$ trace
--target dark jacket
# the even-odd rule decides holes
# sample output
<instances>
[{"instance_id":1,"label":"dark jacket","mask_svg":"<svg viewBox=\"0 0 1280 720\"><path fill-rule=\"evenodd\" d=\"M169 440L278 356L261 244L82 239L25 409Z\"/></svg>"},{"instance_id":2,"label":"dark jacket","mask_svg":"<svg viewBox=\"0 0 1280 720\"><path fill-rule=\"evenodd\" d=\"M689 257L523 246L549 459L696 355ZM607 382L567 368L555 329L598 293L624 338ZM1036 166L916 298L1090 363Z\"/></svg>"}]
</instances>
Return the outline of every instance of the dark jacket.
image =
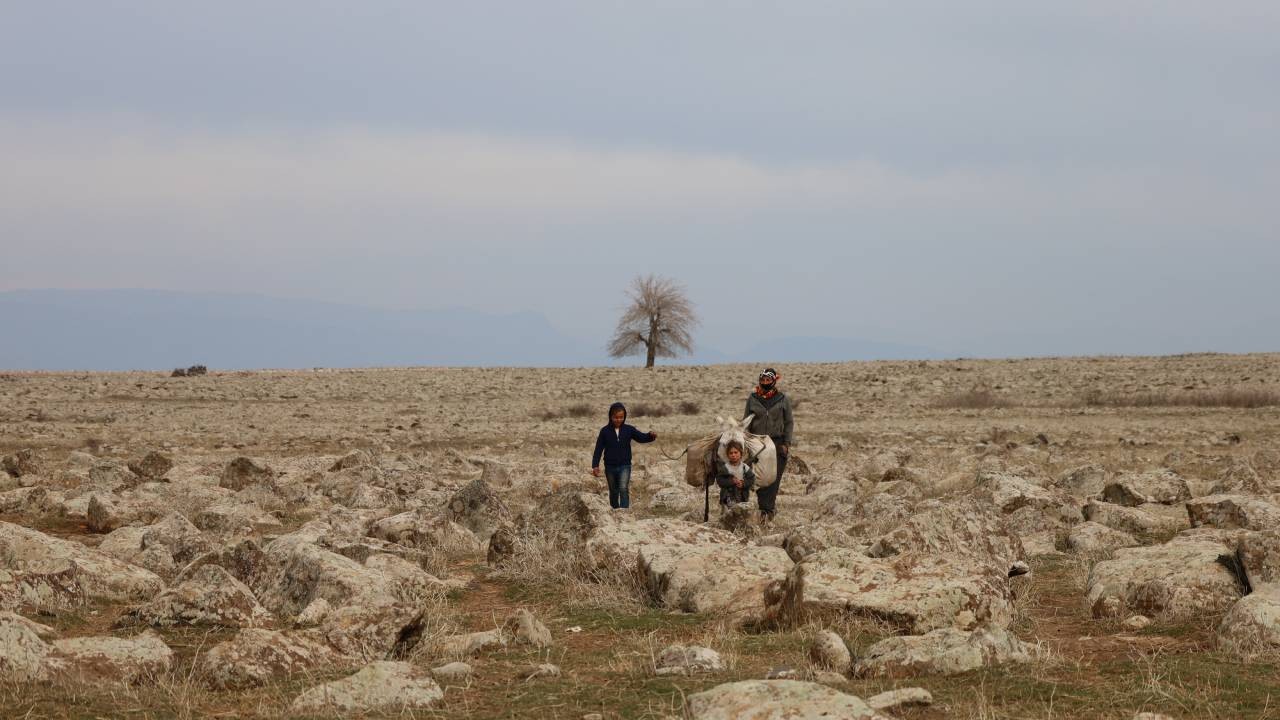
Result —
<instances>
[{"instance_id":1,"label":"dark jacket","mask_svg":"<svg viewBox=\"0 0 1280 720\"><path fill-rule=\"evenodd\" d=\"M725 463L716 460L716 481L720 489L720 503L725 504L732 502L746 502L749 498L750 492L754 485L755 475L750 465L745 466L743 474L743 485L741 489L734 487L733 483L734 477L728 470Z\"/></svg>"},{"instance_id":2,"label":"dark jacket","mask_svg":"<svg viewBox=\"0 0 1280 720\"><path fill-rule=\"evenodd\" d=\"M624 414L624 421L616 433L611 422L603 427L598 434L592 458L592 468L599 467L602 454L605 466L631 465L631 441L643 443L652 442L654 438L648 433L642 432L625 422L626 408L620 403L614 403L610 408L610 416L616 410L621 409Z\"/></svg>"},{"instance_id":3,"label":"dark jacket","mask_svg":"<svg viewBox=\"0 0 1280 720\"><path fill-rule=\"evenodd\" d=\"M772 438L776 444L793 445L794 422L790 401L784 393L778 391L767 399L754 392L748 397L743 417L754 415L751 425L747 429L751 434L766 435Z\"/></svg>"}]
</instances>

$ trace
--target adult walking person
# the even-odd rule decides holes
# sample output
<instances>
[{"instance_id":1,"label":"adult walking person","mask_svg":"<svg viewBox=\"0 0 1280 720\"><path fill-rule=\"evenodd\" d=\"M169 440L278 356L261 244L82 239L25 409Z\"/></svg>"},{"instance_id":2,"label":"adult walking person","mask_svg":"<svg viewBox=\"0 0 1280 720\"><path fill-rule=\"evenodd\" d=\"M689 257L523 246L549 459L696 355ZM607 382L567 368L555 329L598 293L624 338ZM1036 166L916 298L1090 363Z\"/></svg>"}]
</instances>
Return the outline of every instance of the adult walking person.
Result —
<instances>
[{"instance_id":1,"label":"adult walking person","mask_svg":"<svg viewBox=\"0 0 1280 720\"><path fill-rule=\"evenodd\" d=\"M781 375L773 368L767 368L760 374L758 385L747 399L744 414L753 416L750 426L745 429L752 434L766 435L772 438L777 452L777 478L771 485L755 490L762 522L770 522L776 513L776 498L793 440L794 422L790 400L776 387Z\"/></svg>"}]
</instances>

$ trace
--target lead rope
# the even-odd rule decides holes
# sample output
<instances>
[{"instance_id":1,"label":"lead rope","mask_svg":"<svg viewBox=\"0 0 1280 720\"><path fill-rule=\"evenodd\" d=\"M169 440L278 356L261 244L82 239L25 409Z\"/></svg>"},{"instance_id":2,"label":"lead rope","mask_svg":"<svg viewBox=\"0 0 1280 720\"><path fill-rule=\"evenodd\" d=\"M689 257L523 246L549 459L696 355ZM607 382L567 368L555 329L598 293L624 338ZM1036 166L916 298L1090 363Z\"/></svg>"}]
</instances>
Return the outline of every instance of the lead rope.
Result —
<instances>
[{"instance_id":1,"label":"lead rope","mask_svg":"<svg viewBox=\"0 0 1280 720\"><path fill-rule=\"evenodd\" d=\"M712 517L712 484L704 479L703 482L703 523L707 523Z\"/></svg>"}]
</instances>

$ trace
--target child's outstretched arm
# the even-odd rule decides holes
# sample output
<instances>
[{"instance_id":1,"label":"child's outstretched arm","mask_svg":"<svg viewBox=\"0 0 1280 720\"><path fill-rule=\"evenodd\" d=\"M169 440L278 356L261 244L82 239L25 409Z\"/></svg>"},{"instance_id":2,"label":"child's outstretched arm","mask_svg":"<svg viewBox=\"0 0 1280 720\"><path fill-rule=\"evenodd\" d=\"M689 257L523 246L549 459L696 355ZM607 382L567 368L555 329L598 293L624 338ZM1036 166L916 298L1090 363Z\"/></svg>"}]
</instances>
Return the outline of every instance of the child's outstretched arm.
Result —
<instances>
[{"instance_id":1,"label":"child's outstretched arm","mask_svg":"<svg viewBox=\"0 0 1280 720\"><path fill-rule=\"evenodd\" d=\"M644 443L653 442L657 437L655 432L642 433L636 428L632 437L637 442Z\"/></svg>"}]
</instances>

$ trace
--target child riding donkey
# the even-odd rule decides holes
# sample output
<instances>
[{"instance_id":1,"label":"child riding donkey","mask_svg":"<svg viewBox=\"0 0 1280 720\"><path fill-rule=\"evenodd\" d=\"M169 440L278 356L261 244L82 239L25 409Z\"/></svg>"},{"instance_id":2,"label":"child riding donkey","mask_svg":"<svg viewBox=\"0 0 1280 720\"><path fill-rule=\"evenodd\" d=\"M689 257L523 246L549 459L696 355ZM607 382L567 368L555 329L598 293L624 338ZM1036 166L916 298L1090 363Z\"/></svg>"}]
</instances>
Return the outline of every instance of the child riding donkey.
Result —
<instances>
[{"instance_id":1,"label":"child riding donkey","mask_svg":"<svg viewBox=\"0 0 1280 720\"><path fill-rule=\"evenodd\" d=\"M755 481L755 476L751 465L743 461L743 446L738 440L730 440L725 446L725 460L717 459L716 483L720 488L720 506L727 506L734 503L744 503L748 501Z\"/></svg>"}]
</instances>

